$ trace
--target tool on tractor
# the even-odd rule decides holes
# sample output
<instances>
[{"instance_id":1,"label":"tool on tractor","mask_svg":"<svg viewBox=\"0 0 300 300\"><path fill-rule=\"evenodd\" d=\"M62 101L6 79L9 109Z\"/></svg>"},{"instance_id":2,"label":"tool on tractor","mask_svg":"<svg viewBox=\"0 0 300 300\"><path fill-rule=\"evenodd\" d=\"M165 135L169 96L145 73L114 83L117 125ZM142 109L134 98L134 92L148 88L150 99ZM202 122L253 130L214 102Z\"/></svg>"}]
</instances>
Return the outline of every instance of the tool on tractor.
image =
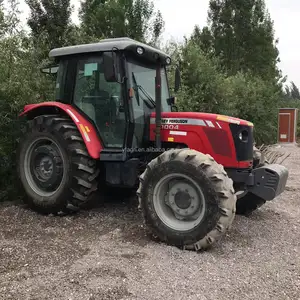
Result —
<instances>
[{"instance_id":1,"label":"tool on tractor","mask_svg":"<svg viewBox=\"0 0 300 300\"><path fill-rule=\"evenodd\" d=\"M171 57L159 50L127 38L107 39L98 43L74 46L51 50L50 55L55 61L55 65L43 69L43 73L56 74L56 101L26 105L21 116L26 118L27 126L20 142L18 172L27 197L26 201L34 210L44 213L55 213L77 211L88 203L91 196L98 188L101 194L103 186L136 188L141 210L148 230L163 242L192 250L206 249L224 235L233 222L236 213L248 214L267 201L272 200L284 191L289 171L280 164L264 164L253 152L253 123L241 119L214 114L195 112L177 112L175 98L170 95L166 69L171 63ZM177 68L175 87L176 92L180 85L180 74Z\"/></svg>"}]
</instances>

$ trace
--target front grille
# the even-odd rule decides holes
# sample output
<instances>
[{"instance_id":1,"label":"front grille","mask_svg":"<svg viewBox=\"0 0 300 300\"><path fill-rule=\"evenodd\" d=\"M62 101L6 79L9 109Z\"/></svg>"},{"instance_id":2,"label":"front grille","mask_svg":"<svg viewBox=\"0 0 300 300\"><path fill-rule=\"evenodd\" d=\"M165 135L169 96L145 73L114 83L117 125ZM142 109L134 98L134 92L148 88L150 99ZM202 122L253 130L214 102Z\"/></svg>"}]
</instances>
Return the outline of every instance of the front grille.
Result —
<instances>
[{"instance_id":1,"label":"front grille","mask_svg":"<svg viewBox=\"0 0 300 300\"><path fill-rule=\"evenodd\" d=\"M265 185L266 188L273 188L277 185L278 179L275 172L272 172L268 170L265 171L270 174L270 178L269 176L267 183Z\"/></svg>"},{"instance_id":2,"label":"front grille","mask_svg":"<svg viewBox=\"0 0 300 300\"><path fill-rule=\"evenodd\" d=\"M246 161L253 160L253 127L244 125L233 124L229 124L233 138L236 152L236 157L237 161ZM248 137L246 141L244 141L240 140L239 135L242 131L247 131L248 133Z\"/></svg>"},{"instance_id":3,"label":"front grille","mask_svg":"<svg viewBox=\"0 0 300 300\"><path fill-rule=\"evenodd\" d=\"M228 133L224 130L221 129L217 130L214 128L204 127L203 129L207 136L212 147L214 151L214 153L224 156L228 157L232 157L232 152L229 139L228 137Z\"/></svg>"}]
</instances>

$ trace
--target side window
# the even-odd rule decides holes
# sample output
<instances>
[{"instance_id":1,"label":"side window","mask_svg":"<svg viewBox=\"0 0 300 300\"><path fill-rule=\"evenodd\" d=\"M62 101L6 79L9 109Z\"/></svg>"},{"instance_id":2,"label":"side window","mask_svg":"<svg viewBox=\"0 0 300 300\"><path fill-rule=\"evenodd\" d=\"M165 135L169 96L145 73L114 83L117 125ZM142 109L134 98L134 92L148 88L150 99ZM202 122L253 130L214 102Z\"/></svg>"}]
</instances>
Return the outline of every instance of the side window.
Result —
<instances>
[{"instance_id":1,"label":"side window","mask_svg":"<svg viewBox=\"0 0 300 300\"><path fill-rule=\"evenodd\" d=\"M65 82L66 72L66 68L67 62L65 61L62 62L61 61L58 67L57 76L55 86L55 97L57 101L60 101L64 99L64 96L65 88L63 85Z\"/></svg>"},{"instance_id":2,"label":"side window","mask_svg":"<svg viewBox=\"0 0 300 300\"><path fill-rule=\"evenodd\" d=\"M97 81L96 76L100 66L101 66L101 59L94 59L92 60L82 60L78 61L76 78L76 82L74 94L74 103L87 114L93 119L85 110L88 103L92 104L92 100L91 97L96 94L97 88Z\"/></svg>"},{"instance_id":3,"label":"side window","mask_svg":"<svg viewBox=\"0 0 300 300\"><path fill-rule=\"evenodd\" d=\"M118 83L110 83L105 80L102 56L78 61L77 66L76 80L74 94L74 104L82 110L94 123L97 127L103 141L107 147L123 147L125 134L126 124L125 114L121 112L120 107L122 104L122 94L121 85Z\"/></svg>"}]
</instances>

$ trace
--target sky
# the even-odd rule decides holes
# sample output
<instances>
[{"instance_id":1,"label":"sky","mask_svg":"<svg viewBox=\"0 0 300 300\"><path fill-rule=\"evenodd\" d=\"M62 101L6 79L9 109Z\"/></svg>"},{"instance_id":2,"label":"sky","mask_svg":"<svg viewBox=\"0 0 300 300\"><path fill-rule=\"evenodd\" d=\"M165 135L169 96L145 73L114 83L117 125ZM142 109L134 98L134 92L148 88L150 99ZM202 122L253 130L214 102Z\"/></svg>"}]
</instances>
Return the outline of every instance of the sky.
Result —
<instances>
[{"instance_id":1,"label":"sky","mask_svg":"<svg viewBox=\"0 0 300 300\"><path fill-rule=\"evenodd\" d=\"M275 38L279 38L279 47L281 63L278 65L282 71L284 76L288 75L288 81L294 81L300 89L300 38L298 34L298 28L300 28L300 0L265 0L266 5L274 22ZM163 16L165 23L165 30L163 34L164 40L173 39L181 41L184 36L189 36L192 32L195 25L204 26L207 22L207 13L209 0L153 0L156 9L160 10ZM23 12L24 23L28 14L28 8L24 0L20 0L20 8ZM77 10L81 2L79 0L70 0ZM78 22L76 11L73 16L74 22Z\"/></svg>"}]
</instances>

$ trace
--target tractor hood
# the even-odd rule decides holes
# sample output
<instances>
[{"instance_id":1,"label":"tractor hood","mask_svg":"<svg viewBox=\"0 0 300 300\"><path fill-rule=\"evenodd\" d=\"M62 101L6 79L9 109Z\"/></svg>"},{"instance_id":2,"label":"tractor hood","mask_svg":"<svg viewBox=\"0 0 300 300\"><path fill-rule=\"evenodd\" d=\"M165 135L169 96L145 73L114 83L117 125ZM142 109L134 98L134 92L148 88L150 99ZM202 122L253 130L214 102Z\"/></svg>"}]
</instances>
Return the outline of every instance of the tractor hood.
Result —
<instances>
[{"instance_id":1,"label":"tractor hood","mask_svg":"<svg viewBox=\"0 0 300 300\"><path fill-rule=\"evenodd\" d=\"M162 112L161 116L162 120L162 123L166 123L164 119L168 119L166 121L171 123L186 124L188 123L188 120L196 120L215 121L213 122L221 121L229 123L232 123L240 125L244 125L253 127L253 123L250 122L245 120L233 117L216 114L205 113L197 112ZM151 113L151 120L155 119L155 113Z\"/></svg>"},{"instance_id":2,"label":"tractor hood","mask_svg":"<svg viewBox=\"0 0 300 300\"><path fill-rule=\"evenodd\" d=\"M253 124L245 120L233 117L215 114L196 112L163 112L161 115L161 141L164 143L173 143L211 155L217 162L228 168L243 168L247 169L252 166L253 158ZM154 142L156 137L155 133L156 121L154 112L150 119L150 140Z\"/></svg>"}]
</instances>

